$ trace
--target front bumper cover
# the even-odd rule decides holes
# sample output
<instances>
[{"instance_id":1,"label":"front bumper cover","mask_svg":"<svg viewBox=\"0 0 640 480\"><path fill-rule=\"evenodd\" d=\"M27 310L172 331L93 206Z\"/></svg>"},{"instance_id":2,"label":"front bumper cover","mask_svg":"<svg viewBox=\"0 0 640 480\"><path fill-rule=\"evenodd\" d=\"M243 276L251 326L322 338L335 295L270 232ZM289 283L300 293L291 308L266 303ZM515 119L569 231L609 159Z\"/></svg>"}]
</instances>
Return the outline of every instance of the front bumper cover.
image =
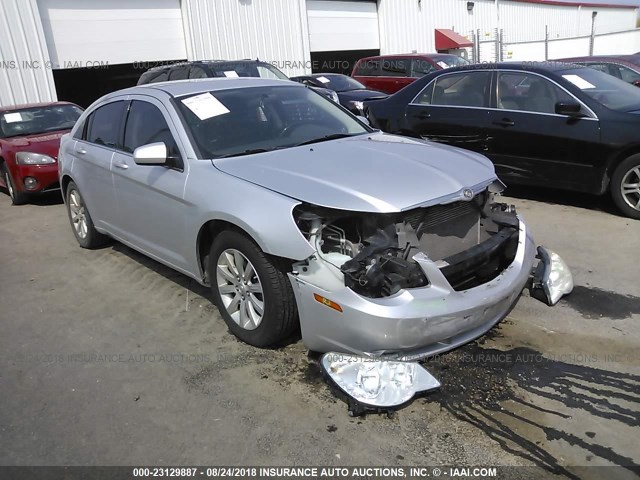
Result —
<instances>
[{"instance_id":1,"label":"front bumper cover","mask_svg":"<svg viewBox=\"0 0 640 480\"><path fill-rule=\"evenodd\" d=\"M294 290L299 311L303 342L311 350L321 352L338 352L408 361L412 361L447 351L481 336L509 313L529 279L536 260L536 248L524 222L520 220L517 252L513 261L498 277L482 285L458 292L453 289L436 264L423 254L414 256L430 282L430 286L402 290L393 296L380 298L365 298L346 287L329 293L289 273ZM315 300L314 292L341 306L341 312Z\"/></svg>"}]
</instances>

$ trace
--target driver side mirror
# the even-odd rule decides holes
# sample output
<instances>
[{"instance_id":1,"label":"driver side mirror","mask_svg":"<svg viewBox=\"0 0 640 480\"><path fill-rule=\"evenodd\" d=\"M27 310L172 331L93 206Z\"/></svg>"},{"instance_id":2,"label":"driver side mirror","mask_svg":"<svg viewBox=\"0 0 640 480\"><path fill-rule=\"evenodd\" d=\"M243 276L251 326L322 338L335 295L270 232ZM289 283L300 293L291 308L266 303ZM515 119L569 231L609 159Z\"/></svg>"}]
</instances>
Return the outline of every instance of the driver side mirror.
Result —
<instances>
[{"instance_id":1,"label":"driver side mirror","mask_svg":"<svg viewBox=\"0 0 640 480\"><path fill-rule=\"evenodd\" d=\"M565 115L573 117L579 117L583 116L581 112L581 104L574 102L559 102L555 104L555 113L561 115Z\"/></svg>"},{"instance_id":2,"label":"driver side mirror","mask_svg":"<svg viewBox=\"0 0 640 480\"><path fill-rule=\"evenodd\" d=\"M167 148L163 141L140 146L133 151L133 158L136 164L141 165L165 165L167 162Z\"/></svg>"},{"instance_id":3,"label":"driver side mirror","mask_svg":"<svg viewBox=\"0 0 640 480\"><path fill-rule=\"evenodd\" d=\"M640 87L640 79L633 81L632 84L637 87Z\"/></svg>"}]
</instances>

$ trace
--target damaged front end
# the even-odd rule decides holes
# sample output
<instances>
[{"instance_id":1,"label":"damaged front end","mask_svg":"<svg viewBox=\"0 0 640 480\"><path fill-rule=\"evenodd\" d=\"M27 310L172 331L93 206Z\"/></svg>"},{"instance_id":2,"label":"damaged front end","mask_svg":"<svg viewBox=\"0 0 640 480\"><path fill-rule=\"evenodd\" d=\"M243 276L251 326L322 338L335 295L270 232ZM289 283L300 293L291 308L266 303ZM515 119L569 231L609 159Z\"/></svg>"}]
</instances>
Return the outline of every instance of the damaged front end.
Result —
<instances>
[{"instance_id":1,"label":"damaged front end","mask_svg":"<svg viewBox=\"0 0 640 480\"><path fill-rule=\"evenodd\" d=\"M487 190L469 200L388 214L348 212L303 205L296 207L294 214L298 226L318 254L293 266L295 275L327 291L331 291L346 287L367 298L376 298L393 296L403 289L429 287L430 280L414 257L419 254L425 255L436 264L453 289L459 291L475 287L495 278L513 261L518 245L519 220L513 206L495 202L491 191Z\"/></svg>"},{"instance_id":2,"label":"damaged front end","mask_svg":"<svg viewBox=\"0 0 640 480\"><path fill-rule=\"evenodd\" d=\"M549 296L549 284L563 287L562 293L554 292L551 304L570 289L570 273L557 254L536 247L514 206L496 201L501 185L497 180L487 189L462 201L416 208L394 213L373 213L344 211L300 204L292 212L298 227L317 253L294 265L290 276L298 304L303 341L311 351L328 352L320 362L331 383L353 399L349 402L351 414L396 404L406 396L389 393L403 385L404 393L439 387L438 383L415 360L447 351L479 337L507 315L536 270L536 285ZM401 366L402 362L415 365L408 370Z\"/></svg>"}]
</instances>

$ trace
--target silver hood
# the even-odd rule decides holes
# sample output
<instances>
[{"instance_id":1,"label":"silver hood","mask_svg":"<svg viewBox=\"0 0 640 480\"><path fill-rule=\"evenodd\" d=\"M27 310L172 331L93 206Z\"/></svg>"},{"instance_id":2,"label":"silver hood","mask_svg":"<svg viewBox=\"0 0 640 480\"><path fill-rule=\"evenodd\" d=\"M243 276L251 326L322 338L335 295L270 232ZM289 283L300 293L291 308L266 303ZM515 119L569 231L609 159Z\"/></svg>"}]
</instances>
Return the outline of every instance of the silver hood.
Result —
<instances>
[{"instance_id":1,"label":"silver hood","mask_svg":"<svg viewBox=\"0 0 640 480\"><path fill-rule=\"evenodd\" d=\"M319 206L352 211L389 213L464 199L463 192L468 189L477 194L496 179L493 163L481 155L453 147L381 133L371 134L245 156L214 160L214 165L221 171L301 201Z\"/></svg>"}]
</instances>

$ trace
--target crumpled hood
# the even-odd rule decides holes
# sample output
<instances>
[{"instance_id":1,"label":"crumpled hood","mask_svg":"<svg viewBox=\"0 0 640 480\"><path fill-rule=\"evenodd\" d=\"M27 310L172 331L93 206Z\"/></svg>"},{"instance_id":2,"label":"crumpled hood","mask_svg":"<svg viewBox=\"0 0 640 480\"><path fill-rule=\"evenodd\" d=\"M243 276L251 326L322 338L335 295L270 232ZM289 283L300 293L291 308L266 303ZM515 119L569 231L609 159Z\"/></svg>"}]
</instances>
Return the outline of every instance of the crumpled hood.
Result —
<instances>
[{"instance_id":1,"label":"crumpled hood","mask_svg":"<svg viewBox=\"0 0 640 480\"><path fill-rule=\"evenodd\" d=\"M468 188L477 194L496 179L493 163L481 155L457 148L381 133L371 134L251 155L213 160L213 164L223 172L310 204L344 210L388 213L464 199L464 193Z\"/></svg>"}]
</instances>

